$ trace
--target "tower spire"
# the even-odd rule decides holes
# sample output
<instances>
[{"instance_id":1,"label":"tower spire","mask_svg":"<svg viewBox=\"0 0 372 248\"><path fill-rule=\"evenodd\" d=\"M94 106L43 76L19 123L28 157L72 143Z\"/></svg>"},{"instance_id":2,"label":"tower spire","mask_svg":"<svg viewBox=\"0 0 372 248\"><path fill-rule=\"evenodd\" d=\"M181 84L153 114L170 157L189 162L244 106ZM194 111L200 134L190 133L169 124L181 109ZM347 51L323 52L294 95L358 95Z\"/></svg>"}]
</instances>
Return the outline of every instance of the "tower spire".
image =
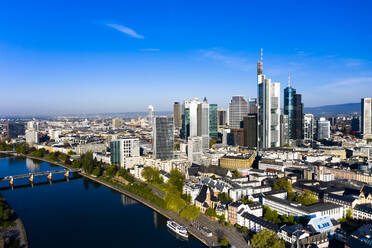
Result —
<instances>
[{"instance_id":1,"label":"tower spire","mask_svg":"<svg viewBox=\"0 0 372 248\"><path fill-rule=\"evenodd\" d=\"M290 73L288 73L288 87L290 87Z\"/></svg>"},{"instance_id":2,"label":"tower spire","mask_svg":"<svg viewBox=\"0 0 372 248\"><path fill-rule=\"evenodd\" d=\"M262 64L263 62L263 48L261 48L261 55L260 60Z\"/></svg>"}]
</instances>

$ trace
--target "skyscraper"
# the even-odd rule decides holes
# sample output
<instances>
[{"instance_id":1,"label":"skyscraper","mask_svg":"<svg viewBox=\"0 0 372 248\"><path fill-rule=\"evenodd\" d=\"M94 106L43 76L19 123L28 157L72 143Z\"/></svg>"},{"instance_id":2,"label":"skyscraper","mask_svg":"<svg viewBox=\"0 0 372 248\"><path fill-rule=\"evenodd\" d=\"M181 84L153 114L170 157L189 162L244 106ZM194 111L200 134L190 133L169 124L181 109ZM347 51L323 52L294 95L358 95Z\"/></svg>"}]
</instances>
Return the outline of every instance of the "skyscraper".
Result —
<instances>
[{"instance_id":1,"label":"skyscraper","mask_svg":"<svg viewBox=\"0 0 372 248\"><path fill-rule=\"evenodd\" d=\"M122 124L122 119L120 118L113 118L112 121L112 129L117 129L121 128Z\"/></svg>"},{"instance_id":2,"label":"skyscraper","mask_svg":"<svg viewBox=\"0 0 372 248\"><path fill-rule=\"evenodd\" d=\"M173 159L174 149L174 130L173 117L155 117L154 121L153 132L153 153L155 158L163 160Z\"/></svg>"},{"instance_id":3,"label":"skyscraper","mask_svg":"<svg viewBox=\"0 0 372 248\"><path fill-rule=\"evenodd\" d=\"M206 98L204 98L203 102L198 104L197 113L197 136L203 137L202 138L202 145L203 149L209 149L209 123L210 125L209 116L209 105Z\"/></svg>"},{"instance_id":4,"label":"skyscraper","mask_svg":"<svg viewBox=\"0 0 372 248\"><path fill-rule=\"evenodd\" d=\"M149 105L148 108L148 118L149 126L152 127L153 125L154 118L155 116L154 111L154 107L151 105Z\"/></svg>"},{"instance_id":5,"label":"skyscraper","mask_svg":"<svg viewBox=\"0 0 372 248\"><path fill-rule=\"evenodd\" d=\"M362 116L361 123L361 131L364 139L372 138L372 98L362 98L361 101L361 112Z\"/></svg>"},{"instance_id":6,"label":"skyscraper","mask_svg":"<svg viewBox=\"0 0 372 248\"><path fill-rule=\"evenodd\" d=\"M276 147L280 146L280 83L272 83L270 79L266 78L263 72L263 63L262 48L261 50L261 61L257 62L258 95L258 100L257 98L258 106L258 132L258 149L266 149L272 147Z\"/></svg>"},{"instance_id":7,"label":"skyscraper","mask_svg":"<svg viewBox=\"0 0 372 248\"><path fill-rule=\"evenodd\" d=\"M303 139L303 104L301 101L301 94L297 94L295 89L290 85L290 76L288 76L288 85L289 86L284 89L284 114L288 116L289 134L290 139L298 140Z\"/></svg>"},{"instance_id":8,"label":"skyscraper","mask_svg":"<svg viewBox=\"0 0 372 248\"><path fill-rule=\"evenodd\" d=\"M246 101L243 96L233 96L231 101L229 104L229 127L232 128L240 128L240 124L244 117L248 115L248 105Z\"/></svg>"},{"instance_id":9,"label":"skyscraper","mask_svg":"<svg viewBox=\"0 0 372 248\"><path fill-rule=\"evenodd\" d=\"M281 113L280 118L280 145L281 147L289 144L289 128L288 115L286 115L283 113Z\"/></svg>"},{"instance_id":10,"label":"skyscraper","mask_svg":"<svg viewBox=\"0 0 372 248\"><path fill-rule=\"evenodd\" d=\"M218 126L225 126L227 123L227 114L225 109L218 109Z\"/></svg>"},{"instance_id":11,"label":"skyscraper","mask_svg":"<svg viewBox=\"0 0 372 248\"><path fill-rule=\"evenodd\" d=\"M25 124L23 123L8 123L6 127L7 131L7 137L12 138L17 138L19 134L20 135L25 135Z\"/></svg>"},{"instance_id":12,"label":"skyscraper","mask_svg":"<svg viewBox=\"0 0 372 248\"><path fill-rule=\"evenodd\" d=\"M314 116L311 114L305 114L304 117L304 139L307 140L313 140L314 138L316 128Z\"/></svg>"},{"instance_id":13,"label":"skyscraper","mask_svg":"<svg viewBox=\"0 0 372 248\"><path fill-rule=\"evenodd\" d=\"M244 146L247 147L252 148L256 148L257 146L257 115L255 114L248 114L248 116L244 117L243 120L244 140Z\"/></svg>"},{"instance_id":14,"label":"skyscraper","mask_svg":"<svg viewBox=\"0 0 372 248\"><path fill-rule=\"evenodd\" d=\"M178 134L181 128L182 124L182 120L181 105L179 102L175 102L173 108L174 127L176 133Z\"/></svg>"},{"instance_id":15,"label":"skyscraper","mask_svg":"<svg viewBox=\"0 0 372 248\"><path fill-rule=\"evenodd\" d=\"M200 102L197 98L193 98L193 99L189 101L185 101L183 106L184 118L183 128L187 129L185 131L185 139L187 140L188 137L191 137L198 136L198 126L197 122L198 118L197 111L198 113L198 106Z\"/></svg>"},{"instance_id":16,"label":"skyscraper","mask_svg":"<svg viewBox=\"0 0 372 248\"><path fill-rule=\"evenodd\" d=\"M248 113L251 114L257 114L257 98L249 98L248 101Z\"/></svg>"},{"instance_id":17,"label":"skyscraper","mask_svg":"<svg viewBox=\"0 0 372 248\"><path fill-rule=\"evenodd\" d=\"M188 140L188 160L193 163L199 164L201 161L201 160L203 153L203 141L202 137L195 136L193 137L189 137Z\"/></svg>"},{"instance_id":18,"label":"skyscraper","mask_svg":"<svg viewBox=\"0 0 372 248\"><path fill-rule=\"evenodd\" d=\"M210 138L214 138L212 139L218 138L218 113L217 104L210 104L209 107L209 130Z\"/></svg>"}]
</instances>

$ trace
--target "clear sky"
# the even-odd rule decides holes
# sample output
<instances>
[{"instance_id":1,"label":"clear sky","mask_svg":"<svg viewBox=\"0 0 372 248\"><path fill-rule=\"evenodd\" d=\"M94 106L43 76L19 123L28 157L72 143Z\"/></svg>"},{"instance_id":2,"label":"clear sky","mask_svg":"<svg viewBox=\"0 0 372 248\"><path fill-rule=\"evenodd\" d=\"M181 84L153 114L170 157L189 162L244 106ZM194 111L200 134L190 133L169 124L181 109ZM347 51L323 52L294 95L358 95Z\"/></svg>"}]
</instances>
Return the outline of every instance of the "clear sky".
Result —
<instances>
[{"instance_id":1,"label":"clear sky","mask_svg":"<svg viewBox=\"0 0 372 248\"><path fill-rule=\"evenodd\" d=\"M78 1L27 1L3 0L0 4L0 83L1 87L0 114L50 114L145 111L151 103L157 111L171 110L174 101L181 101L195 97L207 97L209 102L225 108L232 95L243 95L247 97L256 97L256 65L260 55L260 48L264 48L264 73L274 81L281 82L282 90L287 84L287 74L291 74L292 84L303 97L304 107L353 102L359 102L361 97L372 97L372 1L247 1L205 0L133 1Z\"/></svg>"}]
</instances>

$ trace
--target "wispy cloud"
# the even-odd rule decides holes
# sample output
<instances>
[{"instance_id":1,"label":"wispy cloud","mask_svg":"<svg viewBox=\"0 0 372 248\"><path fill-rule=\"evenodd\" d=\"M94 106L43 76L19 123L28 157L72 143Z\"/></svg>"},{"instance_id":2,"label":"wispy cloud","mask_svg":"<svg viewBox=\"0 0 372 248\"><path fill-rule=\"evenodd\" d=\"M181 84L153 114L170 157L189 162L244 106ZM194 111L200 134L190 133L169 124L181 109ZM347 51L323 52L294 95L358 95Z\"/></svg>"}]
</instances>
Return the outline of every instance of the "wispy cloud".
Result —
<instances>
[{"instance_id":1,"label":"wispy cloud","mask_svg":"<svg viewBox=\"0 0 372 248\"><path fill-rule=\"evenodd\" d=\"M140 49L140 51L151 52L155 52L160 51L160 49L154 48L148 48L144 49Z\"/></svg>"},{"instance_id":2,"label":"wispy cloud","mask_svg":"<svg viewBox=\"0 0 372 248\"><path fill-rule=\"evenodd\" d=\"M356 85L363 84L367 84L372 85L372 77L355 77L357 78L352 78L339 81L335 83L329 85L327 86L336 87L347 86L351 87L355 87ZM347 89L350 90L350 88Z\"/></svg>"},{"instance_id":3,"label":"wispy cloud","mask_svg":"<svg viewBox=\"0 0 372 248\"><path fill-rule=\"evenodd\" d=\"M239 70L248 71L255 67L255 64L248 63L248 60L239 56L229 55L221 51L221 49L213 48L214 49L206 50L200 50L200 51L202 58L206 59L210 59L230 66L239 69Z\"/></svg>"},{"instance_id":4,"label":"wispy cloud","mask_svg":"<svg viewBox=\"0 0 372 248\"><path fill-rule=\"evenodd\" d=\"M145 37L137 33L132 29L128 27L122 25L114 24L106 24L106 26L110 27L117 30L130 36L135 38L142 39Z\"/></svg>"}]
</instances>

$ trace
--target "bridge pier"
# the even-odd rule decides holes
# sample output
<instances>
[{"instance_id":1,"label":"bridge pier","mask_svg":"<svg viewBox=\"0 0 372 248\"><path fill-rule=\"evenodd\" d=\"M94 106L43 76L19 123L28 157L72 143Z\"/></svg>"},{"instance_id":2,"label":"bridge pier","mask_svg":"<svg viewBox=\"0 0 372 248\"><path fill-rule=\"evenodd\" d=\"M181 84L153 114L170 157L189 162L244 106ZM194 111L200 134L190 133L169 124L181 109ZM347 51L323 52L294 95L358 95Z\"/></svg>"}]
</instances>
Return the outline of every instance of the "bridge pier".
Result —
<instances>
[{"instance_id":1,"label":"bridge pier","mask_svg":"<svg viewBox=\"0 0 372 248\"><path fill-rule=\"evenodd\" d=\"M67 179L69 176L69 170L67 170L64 174L64 175Z\"/></svg>"},{"instance_id":2,"label":"bridge pier","mask_svg":"<svg viewBox=\"0 0 372 248\"><path fill-rule=\"evenodd\" d=\"M14 183L14 179L11 175L9 182L10 186L12 187Z\"/></svg>"},{"instance_id":3,"label":"bridge pier","mask_svg":"<svg viewBox=\"0 0 372 248\"><path fill-rule=\"evenodd\" d=\"M49 181L50 180L51 182L52 178L52 173L50 172L47 177Z\"/></svg>"}]
</instances>

